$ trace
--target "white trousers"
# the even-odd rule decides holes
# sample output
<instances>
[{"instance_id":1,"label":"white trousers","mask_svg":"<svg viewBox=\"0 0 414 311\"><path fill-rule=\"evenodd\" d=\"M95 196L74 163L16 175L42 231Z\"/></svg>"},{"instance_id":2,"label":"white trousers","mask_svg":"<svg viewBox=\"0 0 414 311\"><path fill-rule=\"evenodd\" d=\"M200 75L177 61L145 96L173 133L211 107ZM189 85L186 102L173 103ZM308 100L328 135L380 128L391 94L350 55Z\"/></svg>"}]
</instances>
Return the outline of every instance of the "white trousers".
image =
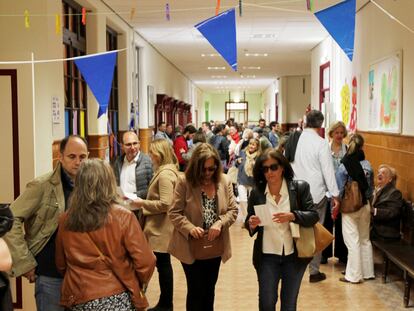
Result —
<instances>
[{"instance_id":1,"label":"white trousers","mask_svg":"<svg viewBox=\"0 0 414 311\"><path fill-rule=\"evenodd\" d=\"M247 207L248 197L252 189L252 187L250 186L240 185L239 183L238 187L239 203L240 203L239 206L240 210L239 215L240 217L241 215L243 223L247 215Z\"/></svg>"},{"instance_id":2,"label":"white trousers","mask_svg":"<svg viewBox=\"0 0 414 311\"><path fill-rule=\"evenodd\" d=\"M352 213L342 214L342 231L345 244L348 250L348 256L345 277L348 281L355 282L375 277L374 271L373 254L371 242L369 238L370 222L371 216L369 203L362 207L359 211Z\"/></svg>"}]
</instances>

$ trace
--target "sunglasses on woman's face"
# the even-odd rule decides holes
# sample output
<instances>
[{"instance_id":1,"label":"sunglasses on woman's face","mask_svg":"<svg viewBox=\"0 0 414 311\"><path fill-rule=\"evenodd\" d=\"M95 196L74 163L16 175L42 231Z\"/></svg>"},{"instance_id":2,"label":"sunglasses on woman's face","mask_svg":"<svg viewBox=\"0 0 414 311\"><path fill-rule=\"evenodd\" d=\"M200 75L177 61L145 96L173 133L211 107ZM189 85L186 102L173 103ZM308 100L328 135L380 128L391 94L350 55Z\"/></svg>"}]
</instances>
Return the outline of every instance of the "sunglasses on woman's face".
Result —
<instances>
[{"instance_id":1,"label":"sunglasses on woman's face","mask_svg":"<svg viewBox=\"0 0 414 311\"><path fill-rule=\"evenodd\" d=\"M209 172L214 172L217 168L217 166L212 166L210 167L205 167L203 168L204 172L208 171Z\"/></svg>"},{"instance_id":2,"label":"sunglasses on woman's face","mask_svg":"<svg viewBox=\"0 0 414 311\"><path fill-rule=\"evenodd\" d=\"M279 164L273 163L275 164L271 164L270 166L263 166L262 169L264 173L266 173L270 170L269 169L272 171L277 171L279 168Z\"/></svg>"}]
</instances>

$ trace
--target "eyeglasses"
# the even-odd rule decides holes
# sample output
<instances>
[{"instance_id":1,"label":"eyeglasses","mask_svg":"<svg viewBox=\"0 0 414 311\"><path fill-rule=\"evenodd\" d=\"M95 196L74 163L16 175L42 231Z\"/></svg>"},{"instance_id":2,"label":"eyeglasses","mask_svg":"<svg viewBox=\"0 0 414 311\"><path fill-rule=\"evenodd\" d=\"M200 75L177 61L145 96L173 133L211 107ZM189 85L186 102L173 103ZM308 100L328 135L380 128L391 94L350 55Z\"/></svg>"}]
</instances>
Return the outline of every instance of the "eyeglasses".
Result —
<instances>
[{"instance_id":1,"label":"eyeglasses","mask_svg":"<svg viewBox=\"0 0 414 311\"><path fill-rule=\"evenodd\" d=\"M129 148L133 146L136 146L140 143L138 142L130 142L132 143L127 143L123 145L127 147Z\"/></svg>"},{"instance_id":2,"label":"eyeglasses","mask_svg":"<svg viewBox=\"0 0 414 311\"><path fill-rule=\"evenodd\" d=\"M207 172L212 172L216 171L217 167L218 166L213 166L209 167L205 167L203 168L204 172L209 171Z\"/></svg>"},{"instance_id":3,"label":"eyeglasses","mask_svg":"<svg viewBox=\"0 0 414 311\"><path fill-rule=\"evenodd\" d=\"M263 166L262 169L264 173L266 173L270 170L269 169L272 171L277 171L279 168L279 164L278 164L274 163L276 164L272 164L269 166Z\"/></svg>"}]
</instances>

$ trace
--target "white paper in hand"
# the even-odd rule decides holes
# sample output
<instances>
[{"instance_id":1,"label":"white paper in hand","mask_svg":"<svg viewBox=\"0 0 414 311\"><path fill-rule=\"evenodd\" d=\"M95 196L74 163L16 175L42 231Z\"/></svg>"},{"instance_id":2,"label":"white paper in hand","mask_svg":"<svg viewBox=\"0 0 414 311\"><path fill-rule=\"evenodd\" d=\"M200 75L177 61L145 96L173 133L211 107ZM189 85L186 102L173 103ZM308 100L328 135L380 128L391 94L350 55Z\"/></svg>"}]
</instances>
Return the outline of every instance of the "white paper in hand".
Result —
<instances>
[{"instance_id":1,"label":"white paper in hand","mask_svg":"<svg viewBox=\"0 0 414 311\"><path fill-rule=\"evenodd\" d=\"M260 222L259 226L269 226L273 224L272 220L272 216L269 209L267 208L266 204L262 204L262 205L254 205L255 215L258 216L261 222Z\"/></svg>"},{"instance_id":2,"label":"white paper in hand","mask_svg":"<svg viewBox=\"0 0 414 311\"><path fill-rule=\"evenodd\" d=\"M126 192L125 191L124 196L130 200L135 200L139 197L134 193L130 193Z\"/></svg>"}]
</instances>

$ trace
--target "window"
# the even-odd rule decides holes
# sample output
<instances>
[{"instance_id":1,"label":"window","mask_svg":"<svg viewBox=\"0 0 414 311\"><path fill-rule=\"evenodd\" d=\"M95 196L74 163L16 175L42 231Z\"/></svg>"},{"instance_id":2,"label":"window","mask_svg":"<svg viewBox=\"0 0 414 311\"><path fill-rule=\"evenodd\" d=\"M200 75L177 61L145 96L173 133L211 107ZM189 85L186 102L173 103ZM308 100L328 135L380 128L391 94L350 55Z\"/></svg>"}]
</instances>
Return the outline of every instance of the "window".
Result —
<instances>
[{"instance_id":1,"label":"window","mask_svg":"<svg viewBox=\"0 0 414 311\"><path fill-rule=\"evenodd\" d=\"M87 136L87 102L86 83L78 69L73 61L63 61L64 71L65 108L65 135L76 134L86 138ZM86 55L86 28L81 22L81 13L82 7L72 0L63 0L62 4L63 12L62 24L63 30L63 57L67 58Z\"/></svg>"},{"instance_id":2,"label":"window","mask_svg":"<svg viewBox=\"0 0 414 311\"><path fill-rule=\"evenodd\" d=\"M110 96L108 108L109 144L109 153L111 161L120 154L120 144L118 143L119 121L119 111L118 88L118 75L117 64L115 64L114 74ZM107 26L106 35L106 41L107 51L117 50L117 32Z\"/></svg>"}]
</instances>

